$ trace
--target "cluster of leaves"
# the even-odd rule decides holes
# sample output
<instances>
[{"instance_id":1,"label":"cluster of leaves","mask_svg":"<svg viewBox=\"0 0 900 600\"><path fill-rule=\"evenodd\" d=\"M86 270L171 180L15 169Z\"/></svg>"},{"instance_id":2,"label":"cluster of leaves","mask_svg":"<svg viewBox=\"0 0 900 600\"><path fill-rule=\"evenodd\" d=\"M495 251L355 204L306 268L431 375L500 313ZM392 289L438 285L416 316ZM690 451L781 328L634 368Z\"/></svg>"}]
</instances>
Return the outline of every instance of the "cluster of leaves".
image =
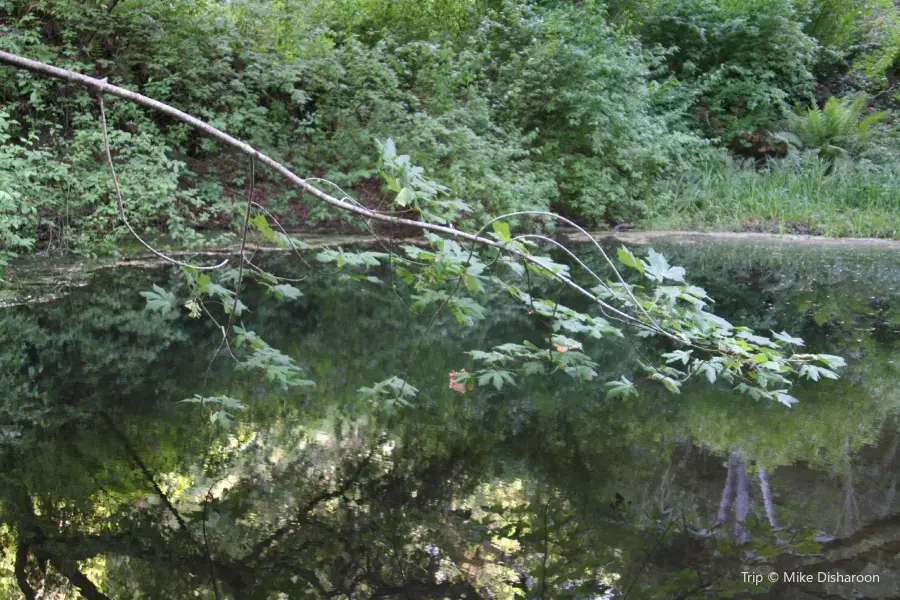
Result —
<instances>
[{"instance_id":1,"label":"cluster of leaves","mask_svg":"<svg viewBox=\"0 0 900 600\"><path fill-rule=\"evenodd\" d=\"M839 2L835 0L805 0L795 4L805 19L804 31L819 42L820 48L816 69L818 78L828 80L847 73L868 89L883 89L891 85L891 78L896 78L900 51L900 10L891 0L856 0L848 2Z\"/></svg>"},{"instance_id":2,"label":"cluster of leaves","mask_svg":"<svg viewBox=\"0 0 900 600\"><path fill-rule=\"evenodd\" d=\"M369 387L360 388L359 393L361 398L387 412L397 409L411 406L410 402L418 394L418 389L412 386L406 381L396 376L392 376Z\"/></svg>"},{"instance_id":3,"label":"cluster of leaves","mask_svg":"<svg viewBox=\"0 0 900 600\"><path fill-rule=\"evenodd\" d=\"M637 336L661 336L684 347L660 354L665 365L641 364L645 373L638 381L657 382L671 393L678 394L684 382L693 376L702 376L712 384L722 380L755 400L775 400L789 407L798 401L788 393L795 376L817 381L822 377L837 379L835 371L846 365L842 358L827 354L795 353L805 343L783 331L764 338L748 327L736 326L706 310L712 301L703 289L686 283L684 269L670 265L662 255L650 249L646 261L623 247L618 250L619 263L644 276L649 285L607 281L592 289L598 300L626 309L637 315ZM607 336L624 336L622 328L614 326L604 317L574 310L551 300L535 298L507 281L504 286L533 312L548 319L551 327L550 348L542 349L531 342L502 344L489 352L475 351L469 354L484 367L459 381L472 379L479 385L491 385L498 390L514 380L513 374L529 375L562 372L582 381L592 381L596 376L596 363L584 353L585 337L597 339ZM636 382L623 375L619 379L606 383L607 398L628 397L637 393ZM601 307L600 313L611 316Z\"/></svg>"},{"instance_id":4,"label":"cluster of leaves","mask_svg":"<svg viewBox=\"0 0 900 600\"><path fill-rule=\"evenodd\" d=\"M588 283L582 282L568 265L535 253L541 247L526 236L514 238L503 216L493 220L492 243L474 243L467 249L454 239L426 232L427 246L400 245L403 253L324 249L316 257L319 262L336 266L338 270L361 271L349 277L381 284L381 280L367 273L372 269L390 267L393 291L412 313L431 315L433 323L444 309L469 328L484 320L488 308L483 303L489 289L506 292L525 310L547 324L549 331L545 340L504 343L489 349L468 352L477 368L452 373L450 388L462 392L477 386L499 390L518 383L521 377L562 373L585 383L597 379L598 367L587 345L603 338L633 336L659 338L663 365L641 364L645 374L635 382L624 375L606 384L608 398L633 396L640 382L655 382L676 395L689 377L702 376L712 384L722 381L754 400L775 400L789 407L798 401L788 392L794 378L835 379L844 362L839 356L794 352L805 344L785 331L765 338L748 327L735 326L708 310L713 301L704 289L687 283L685 268L671 265L663 255L650 248L645 260L622 246L617 252L618 263L639 279L630 284L599 245L595 246L606 261L610 276L605 280L579 260L579 266L587 270ZM299 377L300 367L253 332L235 325L235 348L248 350L248 356L237 361L240 369L258 371L284 387L310 386L314 383ZM384 177L424 216L445 208L444 188L431 182L405 157L397 157L392 144L385 144L387 158L396 168ZM186 270L191 316L204 312L216 320L208 304L218 302L228 326L216 322L228 344L229 326L247 309L232 291L195 270ZM410 406L418 391L404 379L395 375L359 392L364 398L389 410ZM570 286L589 298L589 307L578 309L538 295L554 283ZM251 263L248 271L280 299L299 298L301 291ZM144 293L151 309L170 312L176 298L162 289ZM277 237L263 213L250 220L263 237L285 246L294 244L290 237ZM236 282L237 273L231 268L220 279Z\"/></svg>"},{"instance_id":5,"label":"cluster of leaves","mask_svg":"<svg viewBox=\"0 0 900 600\"><path fill-rule=\"evenodd\" d=\"M6 110L0 110L0 282L3 278L3 269L8 264L8 260L20 252L28 251L34 247L35 238L33 229L38 211L31 200L32 194L42 191L42 186L34 184L34 180L40 177L41 171L38 167L43 156L40 152L11 143L11 136L8 130L15 124Z\"/></svg>"},{"instance_id":6,"label":"cluster of leaves","mask_svg":"<svg viewBox=\"0 0 900 600\"><path fill-rule=\"evenodd\" d=\"M196 393L194 396L181 401L181 403L192 404L196 404L203 408L210 407L209 420L212 425L221 427L227 430L233 426L235 421L233 411L243 410L247 407L240 402L232 398L225 396L204 397Z\"/></svg>"},{"instance_id":7,"label":"cluster of leaves","mask_svg":"<svg viewBox=\"0 0 900 600\"><path fill-rule=\"evenodd\" d=\"M679 338L689 348L675 350L662 355L667 365L660 368L646 366L650 379L659 381L671 392L678 393L681 382L694 375L703 375L711 383L721 380L735 385L735 391L746 394L755 400L765 399L776 400L790 407L797 400L787 392L794 375L816 380L822 374L830 378L838 378L832 370L845 366L844 359L835 355L795 353L795 349L804 346L803 340L782 332L766 337L758 335L749 327L737 326L705 310L712 301L703 289L684 283L685 269L670 266L665 258L651 249L646 260L636 257L624 247L617 252L621 263L645 276L653 285L652 292L641 297L635 296L645 323L656 323ZM622 297L620 286L609 285L606 290L596 290L601 297ZM714 355L694 356L695 350Z\"/></svg>"},{"instance_id":8,"label":"cluster of leaves","mask_svg":"<svg viewBox=\"0 0 900 600\"><path fill-rule=\"evenodd\" d=\"M242 314L249 310L234 291L222 284L235 284L238 280L239 272L234 269L222 272L217 282L209 275L190 268L185 268L187 299L183 304L191 318L209 317L223 335L222 346L228 344L228 352L236 361L236 368L241 371L262 374L266 381L283 389L313 387L315 383L302 377L302 369L294 359L270 345L255 332L235 324ZM146 300L146 309L170 316L177 315L179 301L174 293L154 284L152 289L140 293ZM290 301L301 297L302 293L297 288L261 271L256 270L260 282L278 301ZM230 415L224 413L220 418L225 423ZM234 354L235 349L242 354L240 358ZM233 330L234 340L228 340Z\"/></svg>"}]
</instances>

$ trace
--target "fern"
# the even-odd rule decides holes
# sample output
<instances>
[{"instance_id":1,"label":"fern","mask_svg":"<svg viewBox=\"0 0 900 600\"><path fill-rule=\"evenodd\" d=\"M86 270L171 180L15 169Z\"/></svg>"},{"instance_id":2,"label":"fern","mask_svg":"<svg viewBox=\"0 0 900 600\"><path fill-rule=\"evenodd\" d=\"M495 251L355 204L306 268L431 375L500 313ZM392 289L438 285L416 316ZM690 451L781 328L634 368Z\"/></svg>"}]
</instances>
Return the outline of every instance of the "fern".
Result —
<instances>
[{"instance_id":1,"label":"fern","mask_svg":"<svg viewBox=\"0 0 900 600\"><path fill-rule=\"evenodd\" d=\"M866 104L862 96L851 100L832 97L827 100L822 108L815 105L807 109L798 108L797 114L793 120L793 128L804 147L817 152L829 161L851 154L856 154L863 148L874 127L885 120L888 115L887 111L878 112L864 115Z\"/></svg>"}]
</instances>

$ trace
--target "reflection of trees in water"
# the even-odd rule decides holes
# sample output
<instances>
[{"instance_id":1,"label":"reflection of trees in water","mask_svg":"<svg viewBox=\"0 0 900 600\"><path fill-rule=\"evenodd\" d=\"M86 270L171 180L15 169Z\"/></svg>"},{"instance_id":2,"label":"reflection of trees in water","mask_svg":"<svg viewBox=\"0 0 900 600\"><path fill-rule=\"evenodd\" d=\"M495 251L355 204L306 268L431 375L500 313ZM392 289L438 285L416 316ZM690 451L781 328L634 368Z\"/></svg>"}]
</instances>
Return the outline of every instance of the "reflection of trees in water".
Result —
<instances>
[{"instance_id":1,"label":"reflection of trees in water","mask_svg":"<svg viewBox=\"0 0 900 600\"><path fill-rule=\"evenodd\" d=\"M737 453L733 453L729 456L727 474L717 518L714 525L718 527L729 522L729 515L732 515L731 520L735 540L739 545L748 542L750 534L744 526L749 509L749 494L747 472L747 467L742 457Z\"/></svg>"},{"instance_id":2,"label":"reflection of trees in water","mask_svg":"<svg viewBox=\"0 0 900 600\"><path fill-rule=\"evenodd\" d=\"M215 333L148 315L126 290L118 296L105 291L144 283L115 276L56 305L4 314L0 321L3 369L3 522L7 572L36 588L45 580L65 591L85 577L110 597L173 597L198 590L202 599L223 595L257 599L278 591L293 597L386 597L553 598L578 587L631 589L630 597L672 597L724 587L748 567L747 552L775 567L864 569L872 563L890 568L889 554L900 539L895 520L897 434L878 436L896 410L892 340L833 330L822 345L866 354L865 360L851 365L850 381L823 386L789 411L756 404L701 383L685 389L683 398L648 395L622 402L605 402L590 388L548 380L502 394L461 396L444 388L466 339L438 323L433 343L423 346L419 369L434 372L435 389L423 391L421 407L388 415L358 401L353 392L387 368L406 363L415 325L376 297L323 283L295 306L261 306L250 319L280 347L288 348L323 382L315 396L284 397L253 381L214 369L223 393L254 401L233 432L215 432L201 414L173 402L204 390L194 374L206 370L205 342ZM805 524L840 536L817 551L804 547L784 556L763 557L800 532ZM517 315L497 315L478 336L524 335ZM605 364L616 371L629 359L626 352L607 351ZM777 296L774 322L790 312L791 294ZM97 416L109 411L133 452ZM759 277L750 284L790 286L791 278Z\"/></svg>"}]
</instances>

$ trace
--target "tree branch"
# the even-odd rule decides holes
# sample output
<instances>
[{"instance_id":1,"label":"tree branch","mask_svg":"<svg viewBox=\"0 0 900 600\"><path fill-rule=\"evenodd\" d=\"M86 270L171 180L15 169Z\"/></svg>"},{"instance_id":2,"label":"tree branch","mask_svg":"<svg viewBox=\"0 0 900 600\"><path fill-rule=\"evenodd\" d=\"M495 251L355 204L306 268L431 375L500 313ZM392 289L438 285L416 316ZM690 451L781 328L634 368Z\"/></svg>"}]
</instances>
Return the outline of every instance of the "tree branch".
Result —
<instances>
[{"instance_id":1,"label":"tree branch","mask_svg":"<svg viewBox=\"0 0 900 600\"><path fill-rule=\"evenodd\" d=\"M61 560L54 556L49 557L51 565L55 568L73 584L77 587L86 600L112 600L108 596L101 592L91 580L78 569L76 564L67 561Z\"/></svg>"},{"instance_id":2,"label":"tree branch","mask_svg":"<svg viewBox=\"0 0 900 600\"><path fill-rule=\"evenodd\" d=\"M120 217L128 230L137 241L148 250L160 258L170 263L189 268L200 270L212 270L221 268L227 264L227 259L215 266L205 266L193 265L179 261L157 250L144 240L140 236L131 225L127 218L124 207L124 202L114 164L112 156L108 132L105 107L102 94L98 95L102 128L102 132L108 166L112 177Z\"/></svg>"},{"instance_id":3,"label":"tree branch","mask_svg":"<svg viewBox=\"0 0 900 600\"><path fill-rule=\"evenodd\" d=\"M343 496L358 479L365 467L372 462L374 454L373 448L339 487L333 490L320 493L301 507L295 518L287 521L284 525L256 544L250 552L238 562L243 565L254 563L273 545L280 539L294 531L300 524L308 513L323 502Z\"/></svg>"},{"instance_id":4,"label":"tree branch","mask_svg":"<svg viewBox=\"0 0 900 600\"><path fill-rule=\"evenodd\" d=\"M128 455L145 477L177 522L181 530L189 534L186 522L156 482L152 474L142 460L128 438L116 425L112 419L105 411L101 411L101 415L120 442Z\"/></svg>"},{"instance_id":5,"label":"tree branch","mask_svg":"<svg viewBox=\"0 0 900 600\"><path fill-rule=\"evenodd\" d=\"M112 600L100 591L93 582L78 569L77 562L69 557L61 559L54 553L47 551L42 545L46 538L37 520L32 498L24 491L13 505L17 523L18 544L15 561L15 572L17 583L27 600L36 599L37 595L26 579L25 574L29 546L33 547L35 557L40 561L47 561L76 587L87 600Z\"/></svg>"},{"instance_id":6,"label":"tree branch","mask_svg":"<svg viewBox=\"0 0 900 600\"><path fill-rule=\"evenodd\" d=\"M28 581L25 570L27 565L28 557L28 545L21 539L17 542L15 561L15 575L18 586L27 600L36 600L36 593Z\"/></svg>"},{"instance_id":7,"label":"tree branch","mask_svg":"<svg viewBox=\"0 0 900 600\"><path fill-rule=\"evenodd\" d=\"M0 50L0 62L34 72L85 86L102 94L107 94L121 98L160 112L189 125L268 166L284 177L297 188L337 208L371 219L397 225L409 226L500 249L520 258L552 274L552 276L580 294L636 326L659 333L683 344L683 339L657 326L648 325L636 317L608 304L592 293L531 255L508 244L474 234L463 232L451 227L391 216L330 195L322 191L280 163L249 145L198 119L176 108L143 95L92 77L36 61ZM521 211L492 219L492 221L518 215L540 215L561 218L544 211Z\"/></svg>"}]
</instances>

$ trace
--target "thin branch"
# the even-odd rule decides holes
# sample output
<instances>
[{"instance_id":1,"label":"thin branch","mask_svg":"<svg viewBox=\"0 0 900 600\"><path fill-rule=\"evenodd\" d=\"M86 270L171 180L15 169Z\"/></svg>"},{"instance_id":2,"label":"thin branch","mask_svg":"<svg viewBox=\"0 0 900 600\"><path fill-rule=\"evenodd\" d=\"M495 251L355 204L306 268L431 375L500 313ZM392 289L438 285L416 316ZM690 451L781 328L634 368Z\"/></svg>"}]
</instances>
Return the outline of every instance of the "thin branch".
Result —
<instances>
[{"instance_id":1,"label":"thin branch","mask_svg":"<svg viewBox=\"0 0 900 600\"><path fill-rule=\"evenodd\" d=\"M223 347L228 344L228 336L233 326L234 318L237 313L242 281L245 258L244 254L245 252L249 227L249 218L251 207L253 203L253 196L255 181L255 161L251 157L250 164L250 176L247 195L247 202L239 252L240 259L237 279L235 283L234 299L226 326L221 328L222 334L222 339L214 355L211 359L206 370L207 377L213 364L220 354ZM229 351L234 358L234 355L229 345Z\"/></svg>"},{"instance_id":2,"label":"thin branch","mask_svg":"<svg viewBox=\"0 0 900 600\"><path fill-rule=\"evenodd\" d=\"M213 498L212 489L221 479L215 481L208 490L204 498L202 514L202 531L204 542L205 551L208 559L210 575L216 600L220 600L220 595L215 565L207 532L207 524L206 526L208 507L209 501Z\"/></svg>"},{"instance_id":3,"label":"thin branch","mask_svg":"<svg viewBox=\"0 0 900 600\"><path fill-rule=\"evenodd\" d=\"M250 552L239 561L243 566L256 561L265 554L267 550L279 540L294 531L304 519L306 515L321 503L342 496L355 484L365 467L370 464L374 457L375 449L379 446L376 444L339 487L333 490L318 494L301 507L295 519L289 519L284 525L256 544Z\"/></svg>"},{"instance_id":4,"label":"thin branch","mask_svg":"<svg viewBox=\"0 0 900 600\"><path fill-rule=\"evenodd\" d=\"M124 448L131 459L139 469L177 522L182 531L189 533L186 523L181 515L177 510L163 491L156 482L152 474L142 460L133 446L125 435L116 425L112 419L105 411L101 411L101 415Z\"/></svg>"},{"instance_id":5,"label":"thin branch","mask_svg":"<svg viewBox=\"0 0 900 600\"><path fill-rule=\"evenodd\" d=\"M109 94L158 111L187 124L255 159L276 171L298 188L328 204L363 217L397 225L404 225L467 240L477 244L496 248L506 251L543 269L575 291L626 319L641 323L639 319L608 304L564 275L556 272L542 261L504 242L498 242L480 235L484 228L477 234L466 233L451 227L391 216L334 197L318 189L307 180L299 176L283 165L249 145L194 117L176 108L143 95L95 78L33 60L0 50L0 62L38 73L86 86L102 94ZM519 211L492 219L487 225L501 219L527 214L550 216L568 223L572 222L544 211ZM657 332L683 344L683 339L659 327ZM604 257L612 264L604 252ZM573 223L574 227L584 231ZM594 239L595 246L600 246Z\"/></svg>"},{"instance_id":6,"label":"thin branch","mask_svg":"<svg viewBox=\"0 0 900 600\"><path fill-rule=\"evenodd\" d=\"M112 157L104 105L102 93L98 95L99 102L103 137L108 165L113 180L118 207L120 217L125 225L138 242L158 257L170 263L184 267L202 270L212 270L220 268L227 264L227 259L215 266L206 266L192 265L177 260L155 249L141 238L128 221L124 208L124 203L118 179L115 170L114 163Z\"/></svg>"},{"instance_id":7,"label":"thin branch","mask_svg":"<svg viewBox=\"0 0 900 600\"><path fill-rule=\"evenodd\" d=\"M264 213L268 217L269 217L282 233L290 242L290 246L289 250L293 251L303 263L305 265L312 271L318 274L332 275L338 272L338 270L331 272L320 271L311 265L299 251L301 249L308 249L308 247L298 249L296 244L276 217L264 207L258 203L252 202L253 206ZM376 242L378 237L373 236Z\"/></svg>"},{"instance_id":8,"label":"thin branch","mask_svg":"<svg viewBox=\"0 0 900 600\"><path fill-rule=\"evenodd\" d=\"M251 206L253 198L255 179L255 162L251 157L250 166L250 179L248 189L248 199L246 208L242 234L242 239L239 252L241 260L239 266L237 279L235 285L235 296L232 308L226 328L226 336L233 325L233 320L238 308L239 297L241 289L242 277L243 277L244 257L249 226L249 218Z\"/></svg>"},{"instance_id":9,"label":"thin branch","mask_svg":"<svg viewBox=\"0 0 900 600\"><path fill-rule=\"evenodd\" d=\"M51 565L77 587L84 598L88 600L112 600L108 596L100 591L93 582L72 563L51 556L50 561Z\"/></svg>"},{"instance_id":10,"label":"thin branch","mask_svg":"<svg viewBox=\"0 0 900 600\"><path fill-rule=\"evenodd\" d=\"M15 564L15 573L18 585L28 600L38 596L25 578L25 569L28 553L28 546L24 536L30 536L33 542L39 542L46 539L37 522L33 501L25 492L18 503L13 501L13 509L16 514L18 542ZM77 588L86 600L112 600L100 591L93 582L78 569L77 562L69 558L61 559L54 554L38 547L32 542L32 548L35 558L40 562L48 562Z\"/></svg>"},{"instance_id":11,"label":"thin branch","mask_svg":"<svg viewBox=\"0 0 900 600\"><path fill-rule=\"evenodd\" d=\"M653 555L664 541L666 536L674 524L674 519L670 518L669 523L665 530L658 540L656 544L646 557L634 578L629 586L626 590L623 596L623 600L627 600L630 593L636 584L644 570L649 563Z\"/></svg>"}]
</instances>

